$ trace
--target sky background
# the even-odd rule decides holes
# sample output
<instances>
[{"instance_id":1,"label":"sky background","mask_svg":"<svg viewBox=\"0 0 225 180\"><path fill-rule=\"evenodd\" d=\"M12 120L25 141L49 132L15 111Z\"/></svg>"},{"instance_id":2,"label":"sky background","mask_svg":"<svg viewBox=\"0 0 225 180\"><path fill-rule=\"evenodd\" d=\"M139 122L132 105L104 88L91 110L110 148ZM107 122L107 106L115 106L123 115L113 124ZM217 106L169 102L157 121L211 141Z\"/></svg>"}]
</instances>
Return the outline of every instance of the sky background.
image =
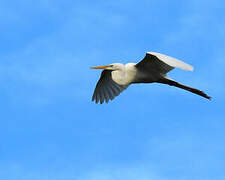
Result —
<instances>
[{"instance_id":1,"label":"sky background","mask_svg":"<svg viewBox=\"0 0 225 180\"><path fill-rule=\"evenodd\" d=\"M37 1L19 0L10 1L2 0L0 4L0 129L0 179L10 180L122 180L126 179L133 180L225 180L225 174L225 109L224 105L225 73L225 1L221 0L212 1L208 0L169 1L161 0L129 0L114 1L68 0L64 1L54 0L41 0ZM213 97L211 101L182 90L164 85L153 84L133 85L108 104L97 105L91 101L93 91L100 74L99 70L90 70L91 66L110 64L116 62L137 62L142 59L147 51L157 51L180 59L196 67L193 72L188 72L177 69L169 73L170 77L180 82L201 89Z\"/></svg>"}]
</instances>

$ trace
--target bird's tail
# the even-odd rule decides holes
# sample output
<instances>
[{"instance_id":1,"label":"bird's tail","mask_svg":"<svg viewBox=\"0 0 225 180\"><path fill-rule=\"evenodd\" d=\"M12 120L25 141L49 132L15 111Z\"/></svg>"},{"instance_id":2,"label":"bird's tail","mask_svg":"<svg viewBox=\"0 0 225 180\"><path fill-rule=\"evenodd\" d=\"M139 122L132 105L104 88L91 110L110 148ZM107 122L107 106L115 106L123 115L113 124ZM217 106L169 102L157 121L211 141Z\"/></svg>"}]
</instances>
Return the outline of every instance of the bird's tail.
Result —
<instances>
[{"instance_id":1,"label":"bird's tail","mask_svg":"<svg viewBox=\"0 0 225 180\"><path fill-rule=\"evenodd\" d=\"M201 96L210 100L212 98L205 93L204 92L194 88L181 84L175 81L168 79L170 78L164 77L162 78L158 81L156 82L160 83L167 84L171 86L173 86L189 91L193 93Z\"/></svg>"}]
</instances>

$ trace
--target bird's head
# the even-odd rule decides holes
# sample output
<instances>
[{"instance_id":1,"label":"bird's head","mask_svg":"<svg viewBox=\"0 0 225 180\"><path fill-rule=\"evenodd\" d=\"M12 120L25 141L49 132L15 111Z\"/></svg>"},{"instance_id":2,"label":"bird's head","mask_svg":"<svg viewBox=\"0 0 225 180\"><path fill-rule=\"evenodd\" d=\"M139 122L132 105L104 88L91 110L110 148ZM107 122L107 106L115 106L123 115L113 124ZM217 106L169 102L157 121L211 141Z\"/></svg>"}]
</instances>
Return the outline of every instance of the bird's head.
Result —
<instances>
[{"instance_id":1,"label":"bird's head","mask_svg":"<svg viewBox=\"0 0 225 180\"><path fill-rule=\"evenodd\" d=\"M91 69L101 69L114 71L115 70L121 70L123 68L123 64L118 63L114 63L114 64L107 65L94 67L91 67Z\"/></svg>"}]
</instances>

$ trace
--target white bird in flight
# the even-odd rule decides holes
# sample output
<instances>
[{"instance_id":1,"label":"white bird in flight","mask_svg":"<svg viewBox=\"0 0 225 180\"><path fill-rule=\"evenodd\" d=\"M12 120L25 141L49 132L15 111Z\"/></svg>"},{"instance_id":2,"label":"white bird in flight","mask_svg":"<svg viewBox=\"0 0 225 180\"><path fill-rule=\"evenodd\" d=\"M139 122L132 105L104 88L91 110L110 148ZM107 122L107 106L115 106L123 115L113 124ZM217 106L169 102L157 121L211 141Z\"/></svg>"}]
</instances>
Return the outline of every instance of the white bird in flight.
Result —
<instances>
[{"instance_id":1,"label":"white bird in flight","mask_svg":"<svg viewBox=\"0 0 225 180\"><path fill-rule=\"evenodd\" d=\"M166 84L180 88L191 92L201 96L205 98L210 99L211 97L206 94L202 91L179 83L175 81L170 79L167 75L168 72L175 68L179 68L188 71L193 71L193 67L177 59L173 58L169 56L154 52L147 52L145 58L138 63L128 63L124 65L120 63L115 63L108 65L92 67L92 69L103 69L101 76L97 84L93 94L92 101L103 103L105 102L107 103L112 100L117 96L123 91L128 88L129 85L135 83L159 83Z\"/></svg>"}]
</instances>

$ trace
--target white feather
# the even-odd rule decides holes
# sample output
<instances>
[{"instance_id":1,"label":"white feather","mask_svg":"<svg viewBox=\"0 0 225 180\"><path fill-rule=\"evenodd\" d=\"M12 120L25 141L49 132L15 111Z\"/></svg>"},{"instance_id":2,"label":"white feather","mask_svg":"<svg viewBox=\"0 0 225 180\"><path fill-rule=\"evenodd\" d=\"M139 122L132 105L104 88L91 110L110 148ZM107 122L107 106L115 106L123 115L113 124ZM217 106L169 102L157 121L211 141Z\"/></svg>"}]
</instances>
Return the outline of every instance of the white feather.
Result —
<instances>
[{"instance_id":1,"label":"white feather","mask_svg":"<svg viewBox=\"0 0 225 180\"><path fill-rule=\"evenodd\" d=\"M186 63L185 63L182 61L172 57L162 54L155 52L148 52L146 53L154 55L158 58L165 63L175 68L175 67L178 68L188 71L193 71L194 67L193 69L193 66L190 65Z\"/></svg>"}]
</instances>

